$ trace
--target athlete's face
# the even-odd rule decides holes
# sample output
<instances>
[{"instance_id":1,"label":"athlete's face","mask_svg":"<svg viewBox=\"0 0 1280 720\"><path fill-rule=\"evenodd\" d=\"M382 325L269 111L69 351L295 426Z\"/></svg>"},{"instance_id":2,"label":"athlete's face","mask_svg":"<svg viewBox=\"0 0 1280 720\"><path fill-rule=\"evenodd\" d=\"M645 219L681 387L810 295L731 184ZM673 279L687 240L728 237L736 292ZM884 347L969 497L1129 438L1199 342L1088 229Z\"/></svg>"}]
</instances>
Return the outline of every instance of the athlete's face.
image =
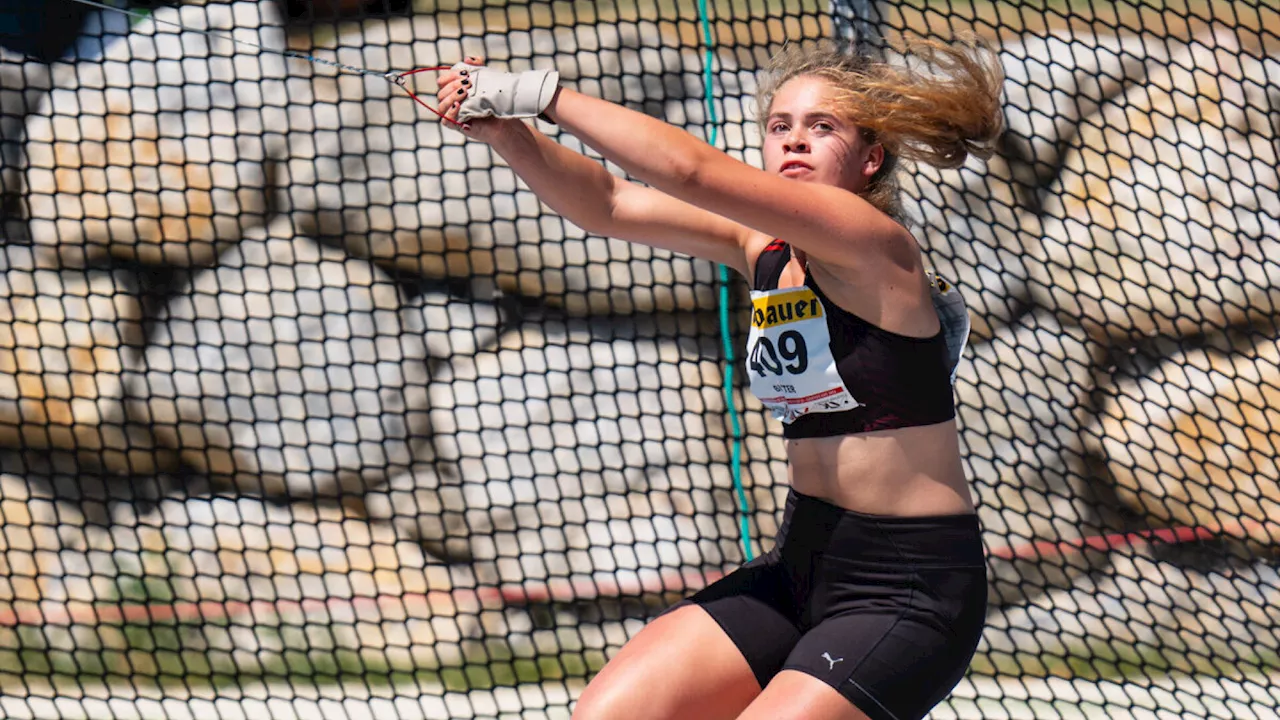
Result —
<instances>
[{"instance_id":1,"label":"athlete's face","mask_svg":"<svg viewBox=\"0 0 1280 720\"><path fill-rule=\"evenodd\" d=\"M859 129L841 118L836 111L835 90L829 82L821 78L807 75L797 77L785 83L775 94L764 128L763 158L767 171L800 180L839 186L859 193L883 163L884 155L882 146L877 143L868 143Z\"/></svg>"}]
</instances>

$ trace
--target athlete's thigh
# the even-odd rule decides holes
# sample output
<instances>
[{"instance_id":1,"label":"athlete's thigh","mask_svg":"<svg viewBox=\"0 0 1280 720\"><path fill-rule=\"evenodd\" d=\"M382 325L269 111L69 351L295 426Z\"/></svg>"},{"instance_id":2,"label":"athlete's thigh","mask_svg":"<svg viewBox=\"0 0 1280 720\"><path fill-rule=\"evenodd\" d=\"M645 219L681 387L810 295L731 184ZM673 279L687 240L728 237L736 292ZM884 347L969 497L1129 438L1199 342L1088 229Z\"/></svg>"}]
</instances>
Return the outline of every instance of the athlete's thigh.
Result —
<instances>
[{"instance_id":1,"label":"athlete's thigh","mask_svg":"<svg viewBox=\"0 0 1280 720\"><path fill-rule=\"evenodd\" d=\"M876 609L847 613L821 621L799 639L784 666L742 716L742 720L920 720L949 694L964 674L982 632L982 613L985 603L985 573L980 569L924 569L917 572L939 584L945 578L956 590L962 612L944 612L921 598L901 610Z\"/></svg>"},{"instance_id":2,"label":"athlete's thigh","mask_svg":"<svg viewBox=\"0 0 1280 720\"><path fill-rule=\"evenodd\" d=\"M849 699L825 682L811 675L795 670L783 670L777 674L760 695L738 716L738 720L870 720L868 716L851 703Z\"/></svg>"},{"instance_id":3,"label":"athlete's thigh","mask_svg":"<svg viewBox=\"0 0 1280 720\"><path fill-rule=\"evenodd\" d=\"M714 619L699 605L688 604L667 613L652 621L616 655L590 683L576 703L573 720L712 720L736 718L762 690L753 671L742 653Z\"/></svg>"}]
</instances>

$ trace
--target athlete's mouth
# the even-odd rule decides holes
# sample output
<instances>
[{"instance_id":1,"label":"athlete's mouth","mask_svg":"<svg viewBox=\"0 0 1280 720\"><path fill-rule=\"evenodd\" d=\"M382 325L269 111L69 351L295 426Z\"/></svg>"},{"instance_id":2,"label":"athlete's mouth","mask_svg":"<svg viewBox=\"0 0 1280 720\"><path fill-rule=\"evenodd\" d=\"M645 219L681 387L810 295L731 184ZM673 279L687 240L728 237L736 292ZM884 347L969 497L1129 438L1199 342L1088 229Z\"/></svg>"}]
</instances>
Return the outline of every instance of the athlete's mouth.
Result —
<instances>
[{"instance_id":1,"label":"athlete's mouth","mask_svg":"<svg viewBox=\"0 0 1280 720\"><path fill-rule=\"evenodd\" d=\"M783 163L779 171L781 173L785 173L791 170L805 170L812 171L813 167L800 161L792 160Z\"/></svg>"}]
</instances>

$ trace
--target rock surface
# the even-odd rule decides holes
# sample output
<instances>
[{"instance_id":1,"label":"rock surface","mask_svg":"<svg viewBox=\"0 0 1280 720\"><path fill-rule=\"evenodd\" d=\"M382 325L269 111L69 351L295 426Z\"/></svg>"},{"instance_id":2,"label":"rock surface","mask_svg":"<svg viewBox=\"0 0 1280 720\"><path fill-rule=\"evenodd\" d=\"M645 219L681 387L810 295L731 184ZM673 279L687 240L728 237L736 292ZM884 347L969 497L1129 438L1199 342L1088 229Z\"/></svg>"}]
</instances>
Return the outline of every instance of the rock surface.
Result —
<instances>
[{"instance_id":1,"label":"rock surface","mask_svg":"<svg viewBox=\"0 0 1280 720\"><path fill-rule=\"evenodd\" d=\"M1273 661L1261 658L1279 643L1273 610L1277 597L1275 568L1263 563L1222 567L1207 572L1192 565L1155 555L1152 547L1116 550L1110 570L1080 577L1072 588L1055 590L1029 603L1009 607L991 615L973 668L981 674L1028 674L1036 676L1114 677L1122 673L1135 680L1172 673L1232 678L1247 677Z\"/></svg>"},{"instance_id":2,"label":"rock surface","mask_svg":"<svg viewBox=\"0 0 1280 720\"><path fill-rule=\"evenodd\" d=\"M371 517L388 520L406 537L423 542L444 556L473 558L489 581L517 581L528 572L538 579L591 571L675 565L721 566L741 556L731 509L737 504L727 491L729 470L717 363L705 355L717 351L690 339L663 340L649 323L568 320L521 324L475 352L456 355L436 369L430 394L434 434L430 447L420 449L420 466L391 480L386 489L366 498Z\"/></svg>"},{"instance_id":3,"label":"rock surface","mask_svg":"<svg viewBox=\"0 0 1280 720\"><path fill-rule=\"evenodd\" d=\"M123 474L147 474L164 470L143 430L125 427L123 373L137 368L142 341L141 308L135 295L120 275L99 271L58 271L37 269L29 248L7 247L0 262L5 267L0 277L0 448L70 451L89 464Z\"/></svg>"},{"instance_id":4,"label":"rock surface","mask_svg":"<svg viewBox=\"0 0 1280 720\"><path fill-rule=\"evenodd\" d=\"M1158 524L1206 526L1234 536L1273 545L1280 536L1275 520L1280 509L1280 472L1275 449L1280 446L1280 418L1274 409L1280 401L1280 340L1257 335L1227 352L1213 348L1189 350L1163 360L1145 376L1123 379L1107 391L1107 400L1088 431L1090 449L1105 461L1107 471L1128 507Z\"/></svg>"},{"instance_id":5,"label":"rock surface","mask_svg":"<svg viewBox=\"0 0 1280 720\"><path fill-rule=\"evenodd\" d=\"M199 612L240 614L172 640L218 673L293 678L293 660L346 669L363 693L379 671L488 673L523 662L581 679L634 634L660 603L596 597L640 579L732 569L742 558L725 407L714 266L587 233L549 213L484 145L465 143L383 78L350 75L147 23L15 88L15 65L0 64L0 142L13 138L12 108L38 101L21 153L6 144L0 174L21 168L34 248L5 247L0 289L0 448L73 452L132 490L115 494L99 476L0 475L0 618L38 609L41 621L89 604L204 602ZM1220 525L1277 515L1272 404L1280 379L1274 332L1224 345L1222 329L1269 319L1277 285L1276 68L1222 31L1191 40L1042 33L1004 45L1009 133L992 163L907 175L908 208L931 265L962 287L974 311L975 337L956 386L961 440L991 559L992 627L981 655L999 673L1010 663L1067 662L1084 648L1156 647L1177 670L1198 641L1222 658L1244 658L1248 637L1274 651L1273 572L1233 566L1214 544L1211 573L1171 549L1070 552L1074 545L1133 523ZM499 67L556 67L567 83L704 133L703 54L694 23L665 9L601 18L605 4L514 4L495 12L453 4L404 18L342 24L336 40L317 30L309 51L379 70L429 65L482 51ZM769 46L814 28L754 19L723 22L711 73L725 148L758 165L760 141L747 97ZM0 627L0 675L18 650L116 657L140 697L176 673L162 664L157 620L149 650L106 621L53 634ZM736 387L752 534L770 547L786 489L781 428ZM157 10L157 15L278 45L285 33L272 4L235 3ZM154 303L141 278L181 286ZM1272 534L1227 532L1272 547Z\"/></svg>"},{"instance_id":6,"label":"rock surface","mask_svg":"<svg viewBox=\"0 0 1280 720\"><path fill-rule=\"evenodd\" d=\"M203 34L202 30L280 46L284 36L273 3L237 2L158 9L154 17L139 22L128 35L102 44L101 57L54 65L51 92L26 122L26 169L23 193L28 205L31 237L41 249L44 266L101 264L108 257L164 266L210 265L224 247L267 220L268 159L278 151L284 127L279 102L285 87L285 59L256 48ZM180 30L157 19L184 24L192 30Z\"/></svg>"},{"instance_id":7,"label":"rock surface","mask_svg":"<svg viewBox=\"0 0 1280 720\"><path fill-rule=\"evenodd\" d=\"M1146 82L1105 103L1081 123L1078 137L1063 160L1062 174L1046 195L1043 248L1032 253L1037 261L1033 287L1036 302L1080 323L1099 340L1124 343L1161 333L1175 337L1203 333L1270 317L1279 299L1276 237L1280 235L1280 178L1272 117L1280 105L1275 77L1280 77L1280 64L1243 53L1231 32L1225 30L1182 45L1170 40L1170 60L1149 66Z\"/></svg>"},{"instance_id":8,"label":"rock surface","mask_svg":"<svg viewBox=\"0 0 1280 720\"><path fill-rule=\"evenodd\" d=\"M1108 526L1089 487L1082 430L1090 415L1089 400L1100 349L1079 327L1064 326L1050 313L1042 311L1020 317L1013 325L999 329L989 341L973 344L960 366L955 387L961 446L988 549L996 553L1032 543L1068 541L1103 532ZM993 603L1020 601L1049 587L1065 587L1090 566L1086 563L1048 563L1012 560L993 562Z\"/></svg>"},{"instance_id":9,"label":"rock surface","mask_svg":"<svg viewBox=\"0 0 1280 720\"><path fill-rule=\"evenodd\" d=\"M421 336L406 332L400 314L404 300L398 288L375 266L325 249L304 237L293 237L287 222L273 226L261 239L245 239L223 255L217 267L196 275L190 287L172 299L145 351L145 370L127 376L135 420L149 424L164 445L179 452L187 467L247 492L282 497L329 497L364 492L409 463L411 438L426 436L426 350Z\"/></svg>"}]
</instances>

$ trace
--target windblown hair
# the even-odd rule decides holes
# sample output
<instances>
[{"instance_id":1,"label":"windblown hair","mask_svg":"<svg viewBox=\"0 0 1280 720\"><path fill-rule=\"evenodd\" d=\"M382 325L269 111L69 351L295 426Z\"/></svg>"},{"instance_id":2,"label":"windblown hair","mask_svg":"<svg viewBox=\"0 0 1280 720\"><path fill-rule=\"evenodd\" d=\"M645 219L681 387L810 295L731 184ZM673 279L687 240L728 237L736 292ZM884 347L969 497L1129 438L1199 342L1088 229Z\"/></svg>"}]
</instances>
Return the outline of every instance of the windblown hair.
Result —
<instances>
[{"instance_id":1,"label":"windblown hair","mask_svg":"<svg viewBox=\"0 0 1280 720\"><path fill-rule=\"evenodd\" d=\"M838 89L836 114L860 128L868 141L881 143L885 151L884 164L861 195L884 213L900 221L903 217L897 173L900 159L926 163L941 168L959 168L970 155L989 159L1004 128L1000 97L1004 74L995 53L977 36L966 36L951 44L933 39L898 40L889 48L904 61L889 63L866 52L855 51L846 43L827 41L818 44L788 45L770 61L758 97L761 123L766 120L776 92L791 79L806 75L825 79Z\"/></svg>"}]
</instances>

